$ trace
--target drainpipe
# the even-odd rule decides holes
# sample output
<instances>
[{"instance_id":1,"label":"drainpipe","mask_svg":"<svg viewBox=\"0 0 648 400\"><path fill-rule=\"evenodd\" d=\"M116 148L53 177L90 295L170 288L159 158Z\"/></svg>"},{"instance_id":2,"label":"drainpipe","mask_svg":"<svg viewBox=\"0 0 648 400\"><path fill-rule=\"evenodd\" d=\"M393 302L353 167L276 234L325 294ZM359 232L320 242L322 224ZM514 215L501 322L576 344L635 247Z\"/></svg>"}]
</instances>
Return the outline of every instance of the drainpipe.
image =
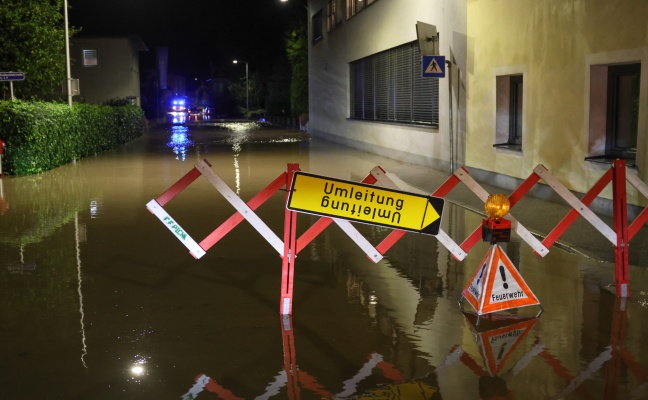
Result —
<instances>
[{"instance_id":1,"label":"drainpipe","mask_svg":"<svg viewBox=\"0 0 648 400\"><path fill-rule=\"evenodd\" d=\"M449 104L449 152L450 170L450 174L453 174L454 170L454 145L453 141L454 137L453 129L453 125L452 88L452 63L450 60L446 60L446 63L448 72Z\"/></svg>"}]
</instances>

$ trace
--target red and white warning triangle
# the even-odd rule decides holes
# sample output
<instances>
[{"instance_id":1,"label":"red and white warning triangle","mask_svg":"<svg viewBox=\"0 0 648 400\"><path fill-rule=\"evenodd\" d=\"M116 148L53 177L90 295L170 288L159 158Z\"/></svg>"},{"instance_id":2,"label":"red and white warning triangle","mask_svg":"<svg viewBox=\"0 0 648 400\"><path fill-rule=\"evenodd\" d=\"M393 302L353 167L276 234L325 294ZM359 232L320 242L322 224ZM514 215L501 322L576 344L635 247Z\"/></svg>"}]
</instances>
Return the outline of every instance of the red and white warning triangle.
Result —
<instances>
[{"instance_id":1,"label":"red and white warning triangle","mask_svg":"<svg viewBox=\"0 0 648 400\"><path fill-rule=\"evenodd\" d=\"M537 319L531 319L483 332L477 332L473 326L471 326L474 337L482 355L487 369L491 376L497 375L503 368L509 357L529 332L537 321Z\"/></svg>"},{"instance_id":2,"label":"red and white warning triangle","mask_svg":"<svg viewBox=\"0 0 648 400\"><path fill-rule=\"evenodd\" d=\"M491 247L472 277L469 283L463 291L462 295L480 315L509 309L540 304L538 300L508 257L498 244Z\"/></svg>"}]
</instances>

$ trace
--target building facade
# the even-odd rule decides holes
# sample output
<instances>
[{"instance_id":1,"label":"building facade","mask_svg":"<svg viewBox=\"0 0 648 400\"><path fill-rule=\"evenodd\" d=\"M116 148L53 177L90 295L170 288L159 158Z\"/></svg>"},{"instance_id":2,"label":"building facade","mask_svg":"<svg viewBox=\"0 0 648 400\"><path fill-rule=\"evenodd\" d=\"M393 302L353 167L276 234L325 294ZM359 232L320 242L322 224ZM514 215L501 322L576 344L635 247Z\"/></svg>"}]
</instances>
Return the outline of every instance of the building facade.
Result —
<instances>
[{"instance_id":1,"label":"building facade","mask_svg":"<svg viewBox=\"0 0 648 400\"><path fill-rule=\"evenodd\" d=\"M587 192L618 157L626 160L630 172L646 182L648 152L648 1L607 2L603 0L494 1L405 0L310 0L308 4L309 26L309 127L311 134L399 160L450 171L463 165L478 179L513 191L541 163L572 192ZM446 58L445 78L418 78L422 68L416 26L418 22L434 25L438 33L438 53ZM642 195L628 185L628 203L646 205ZM601 198L612 198L609 186L601 194ZM605 208L610 202L602 201L600 206Z\"/></svg>"},{"instance_id":2,"label":"building facade","mask_svg":"<svg viewBox=\"0 0 648 400\"><path fill-rule=\"evenodd\" d=\"M447 170L452 160L463 165L463 130L465 126L464 100L462 79L455 74L451 78L423 78L420 52L417 39L417 22L435 26L438 33L438 53L444 55L452 64L447 73L466 69L466 5L462 2L437 0L415 1L377 0L369 1L311 0L309 4L309 132L313 135L397 159ZM453 111L447 98L451 89L453 98ZM454 152L450 151L451 129ZM450 79L455 83L449 88Z\"/></svg>"},{"instance_id":3,"label":"building facade","mask_svg":"<svg viewBox=\"0 0 648 400\"><path fill-rule=\"evenodd\" d=\"M84 102L100 104L108 100L116 98L126 98L131 100L134 104L141 105L140 78L139 52L148 51L144 43L137 37L73 37L70 43L70 51L73 62L71 70L73 78L79 80L80 97Z\"/></svg>"},{"instance_id":4,"label":"building facade","mask_svg":"<svg viewBox=\"0 0 648 400\"><path fill-rule=\"evenodd\" d=\"M467 83L468 87L466 155L467 166L508 177L525 179L538 164L542 164L568 188L580 193L589 190L618 157L625 159L630 173L639 175L645 183L648 170L648 142L646 138L648 119L648 2L641 0L607 2L603 0L487 1L470 0L467 10L470 57ZM645 204L642 197L629 186L628 201L634 204ZM601 196L611 198L610 187Z\"/></svg>"}]
</instances>

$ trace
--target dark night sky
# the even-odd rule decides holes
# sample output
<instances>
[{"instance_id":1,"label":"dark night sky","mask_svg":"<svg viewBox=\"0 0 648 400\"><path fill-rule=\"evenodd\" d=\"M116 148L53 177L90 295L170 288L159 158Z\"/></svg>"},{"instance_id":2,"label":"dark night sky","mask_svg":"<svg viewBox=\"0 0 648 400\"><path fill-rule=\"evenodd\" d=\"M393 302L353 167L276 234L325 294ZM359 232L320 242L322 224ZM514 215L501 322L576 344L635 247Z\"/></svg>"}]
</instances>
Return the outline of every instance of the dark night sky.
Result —
<instances>
[{"instance_id":1,"label":"dark night sky","mask_svg":"<svg viewBox=\"0 0 648 400\"><path fill-rule=\"evenodd\" d=\"M226 70L232 68L231 59L248 60L250 71L271 70L274 59L283 49L283 33L290 22L300 18L305 20L306 12L303 5L306 0L290 0L284 4L277 0L192 0L186 1L154 0L69 0L69 25L82 29L81 35L139 35L150 51L141 54L143 68L155 66L155 47L169 47L169 69L171 73L183 75L190 79L196 78L203 79L208 77L210 61Z\"/></svg>"}]
</instances>

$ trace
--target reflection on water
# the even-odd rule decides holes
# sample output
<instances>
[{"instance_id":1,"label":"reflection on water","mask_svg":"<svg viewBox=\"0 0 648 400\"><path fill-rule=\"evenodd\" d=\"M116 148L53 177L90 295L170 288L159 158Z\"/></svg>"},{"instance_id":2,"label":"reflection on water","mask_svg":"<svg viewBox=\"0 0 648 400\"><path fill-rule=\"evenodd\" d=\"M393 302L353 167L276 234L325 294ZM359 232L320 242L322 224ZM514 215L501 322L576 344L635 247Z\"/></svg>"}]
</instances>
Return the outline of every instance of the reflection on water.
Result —
<instances>
[{"instance_id":1,"label":"reflection on water","mask_svg":"<svg viewBox=\"0 0 648 400\"><path fill-rule=\"evenodd\" d=\"M183 124L187 122L187 114L184 112L168 112L166 116L167 122L167 123L172 124Z\"/></svg>"},{"instance_id":2,"label":"reflection on water","mask_svg":"<svg viewBox=\"0 0 648 400\"><path fill-rule=\"evenodd\" d=\"M148 371L147 366L150 357L143 356L138 354L135 359L131 365L130 370L130 381L137 383L141 382L144 377L148 375Z\"/></svg>"},{"instance_id":3,"label":"reflection on water","mask_svg":"<svg viewBox=\"0 0 648 400\"><path fill-rule=\"evenodd\" d=\"M87 348L84 318L85 320L85 315L83 302L82 281L82 267L80 243L85 240L85 231L84 226L80 225L77 214L75 217L75 243L76 255L77 277L77 291L79 303L80 328L82 347L81 362L86 369L87 365L85 361L85 357L87 354Z\"/></svg>"},{"instance_id":4,"label":"reflection on water","mask_svg":"<svg viewBox=\"0 0 648 400\"><path fill-rule=\"evenodd\" d=\"M11 273L16 274L20 274L29 273L36 270L36 264L32 262L25 262L21 255L21 261L16 261L10 262L6 264L7 270Z\"/></svg>"},{"instance_id":5,"label":"reflection on water","mask_svg":"<svg viewBox=\"0 0 648 400\"><path fill-rule=\"evenodd\" d=\"M90 212L90 218L93 218L92 219L101 217L102 213L101 200L99 199L91 199L90 202L90 208L89 206Z\"/></svg>"},{"instance_id":6,"label":"reflection on water","mask_svg":"<svg viewBox=\"0 0 648 400\"><path fill-rule=\"evenodd\" d=\"M187 147L193 145L193 142L189 139L188 134L188 127L180 125L171 126L171 133L170 140L166 145L171 148L176 156L176 160L185 161L187 152Z\"/></svg>"},{"instance_id":7,"label":"reflection on water","mask_svg":"<svg viewBox=\"0 0 648 400\"><path fill-rule=\"evenodd\" d=\"M249 121L251 122L225 122L219 123L217 122L212 125L219 126L228 130L235 132L248 132L260 129L262 125L258 122Z\"/></svg>"},{"instance_id":8,"label":"reflection on water","mask_svg":"<svg viewBox=\"0 0 648 400\"><path fill-rule=\"evenodd\" d=\"M645 268L631 267L634 298L621 302L605 289L614 279L612 266L557 249L540 259L525 243L511 242L505 250L546 310L539 319L524 319L524 312L515 310L482 319L477 327L473 315L462 313L458 305L461 293L489 247L478 243L463 262L457 262L433 236L406 234L376 265L333 223L296 257L293 318L279 318L281 261L274 248L244 221L197 261L143 207L183 176L199 160L208 159L214 170L246 203L286 169L286 163L298 163L303 171L343 179L361 180L376 164L389 169L395 162L280 129L180 126L178 130L155 129L124 147L37 176L1 179L0 196L7 206L0 212L0 398L42 399L54 397L68 399L126 399L173 398L196 399L469 399L486 398L646 399L648 388L646 333L648 280ZM198 180L165 206L193 234L206 235L235 212L209 182ZM441 229L460 242L480 223L481 217L448 203ZM280 191L254 212L281 238L285 193ZM386 228L357 224L358 231L372 243L379 243L390 231ZM297 220L298 232L305 232L318 218L301 213Z\"/></svg>"},{"instance_id":9,"label":"reflection on water","mask_svg":"<svg viewBox=\"0 0 648 400\"><path fill-rule=\"evenodd\" d=\"M5 214L9 211L9 206L6 199L5 200L4 191L4 186L3 181L4 180L0 179L0 216L4 215Z\"/></svg>"}]
</instances>

